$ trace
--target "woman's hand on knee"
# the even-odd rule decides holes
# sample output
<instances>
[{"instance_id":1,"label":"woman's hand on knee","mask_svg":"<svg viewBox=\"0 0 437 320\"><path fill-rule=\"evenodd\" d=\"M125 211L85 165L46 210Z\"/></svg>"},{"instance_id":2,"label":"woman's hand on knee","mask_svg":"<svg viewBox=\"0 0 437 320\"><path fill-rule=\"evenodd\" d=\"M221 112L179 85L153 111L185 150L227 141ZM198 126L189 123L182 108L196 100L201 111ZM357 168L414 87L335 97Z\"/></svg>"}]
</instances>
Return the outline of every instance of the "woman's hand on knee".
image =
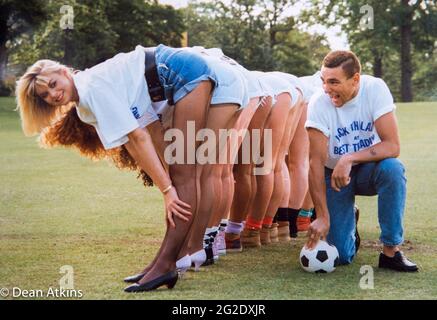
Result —
<instances>
[{"instance_id":1,"label":"woman's hand on knee","mask_svg":"<svg viewBox=\"0 0 437 320\"><path fill-rule=\"evenodd\" d=\"M174 187L172 187L169 191L164 194L165 207L166 215L166 220L168 225L174 228L176 227L174 220L175 216L180 219L184 221L189 221L189 219L192 214L189 210L192 207L190 205L180 200Z\"/></svg>"}]
</instances>

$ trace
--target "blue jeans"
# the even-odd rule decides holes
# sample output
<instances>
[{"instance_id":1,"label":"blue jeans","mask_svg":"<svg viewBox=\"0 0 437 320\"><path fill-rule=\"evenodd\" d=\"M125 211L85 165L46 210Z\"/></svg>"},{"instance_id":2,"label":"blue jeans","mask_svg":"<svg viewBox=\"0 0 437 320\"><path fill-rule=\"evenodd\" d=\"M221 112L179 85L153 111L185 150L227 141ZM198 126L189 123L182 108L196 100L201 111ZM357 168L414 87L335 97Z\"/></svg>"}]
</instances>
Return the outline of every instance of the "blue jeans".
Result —
<instances>
[{"instance_id":1,"label":"blue jeans","mask_svg":"<svg viewBox=\"0 0 437 320\"><path fill-rule=\"evenodd\" d=\"M339 254L341 264L350 264L355 254L355 220L354 211L355 195L371 196L378 195L378 218L381 230L380 240L384 245L393 246L403 243L403 228L402 223L405 205L406 193L406 183L405 170L403 165L397 158L388 158L378 162L365 163L353 166L350 174L351 180L349 184L338 192L332 189L331 184L331 177L333 170L325 168L325 177L328 209L330 214L330 229L326 240L337 247Z\"/></svg>"}]
</instances>

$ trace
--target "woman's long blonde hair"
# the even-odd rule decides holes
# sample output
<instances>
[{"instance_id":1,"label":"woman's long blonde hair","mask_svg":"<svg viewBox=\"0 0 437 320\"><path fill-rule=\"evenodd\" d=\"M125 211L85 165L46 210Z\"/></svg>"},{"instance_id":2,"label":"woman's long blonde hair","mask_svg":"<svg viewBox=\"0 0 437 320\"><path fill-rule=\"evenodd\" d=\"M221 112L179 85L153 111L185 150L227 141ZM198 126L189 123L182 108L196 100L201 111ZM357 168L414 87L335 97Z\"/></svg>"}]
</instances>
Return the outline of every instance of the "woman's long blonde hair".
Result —
<instances>
[{"instance_id":1,"label":"woman's long blonde hair","mask_svg":"<svg viewBox=\"0 0 437 320\"><path fill-rule=\"evenodd\" d=\"M42 129L48 126L61 114L63 110L71 108L71 104L63 107L54 107L45 102L42 98L37 95L36 90L36 86L48 86L48 74L55 72L59 73L64 70L66 70L72 74L72 70L57 62L50 60L40 60L28 68L24 75L16 82L16 89L17 109L20 114L21 122L23 131L26 136L31 136L40 133Z\"/></svg>"},{"instance_id":2,"label":"woman's long blonde hair","mask_svg":"<svg viewBox=\"0 0 437 320\"><path fill-rule=\"evenodd\" d=\"M109 150L105 149L100 140L94 127L81 121L77 113L74 102L64 106L58 107L51 106L36 94L36 85L48 85L48 80L47 75L52 72L60 72L64 69L72 73L73 71L65 66L57 62L49 60L39 60L35 64L28 68L26 72L17 82L16 88L17 106L21 119L23 132L27 136L34 135L40 133L40 146L48 148L57 146L72 147L78 150L80 154L93 160L110 159L118 169L127 169L140 172L138 177L141 177L145 186L152 186L154 181L139 167L124 146L117 147Z\"/></svg>"}]
</instances>

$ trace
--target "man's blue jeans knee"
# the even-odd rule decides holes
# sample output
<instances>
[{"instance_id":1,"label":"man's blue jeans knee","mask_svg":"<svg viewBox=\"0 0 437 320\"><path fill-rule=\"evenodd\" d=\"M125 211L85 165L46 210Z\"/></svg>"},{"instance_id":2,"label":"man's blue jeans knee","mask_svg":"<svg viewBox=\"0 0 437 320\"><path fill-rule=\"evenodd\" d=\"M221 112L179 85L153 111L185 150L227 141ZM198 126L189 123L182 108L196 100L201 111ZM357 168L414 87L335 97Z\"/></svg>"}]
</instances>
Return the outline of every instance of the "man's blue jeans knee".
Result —
<instances>
[{"instance_id":1,"label":"man's blue jeans knee","mask_svg":"<svg viewBox=\"0 0 437 320\"><path fill-rule=\"evenodd\" d=\"M398 159L394 158L388 158L378 162L365 163L354 166L351 171L351 180L348 186L344 187L338 192L331 188L331 176L333 170L325 168L325 177L328 209L330 214L330 230L327 238L328 242L335 245L339 252L341 264L347 264L352 262L355 254L355 220L354 211L355 195L369 196L378 195L378 218L381 230L380 240L384 245L393 246L403 243L403 228L402 223L405 205L406 193L406 180L404 167Z\"/></svg>"}]
</instances>

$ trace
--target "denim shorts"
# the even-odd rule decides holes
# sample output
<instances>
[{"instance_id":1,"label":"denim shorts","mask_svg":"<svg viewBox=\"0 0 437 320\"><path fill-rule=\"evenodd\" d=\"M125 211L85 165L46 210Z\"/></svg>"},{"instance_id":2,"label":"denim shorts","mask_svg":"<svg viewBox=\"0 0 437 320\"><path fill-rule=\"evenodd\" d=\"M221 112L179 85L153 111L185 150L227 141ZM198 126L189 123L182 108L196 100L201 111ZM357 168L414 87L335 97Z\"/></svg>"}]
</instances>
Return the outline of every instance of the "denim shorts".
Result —
<instances>
[{"instance_id":1,"label":"denim shorts","mask_svg":"<svg viewBox=\"0 0 437 320\"><path fill-rule=\"evenodd\" d=\"M213 106L219 104L236 104L243 108L247 106L249 102L247 80L236 66L240 66L235 61L225 56L221 50L216 48L212 49L206 49L202 47L191 47L176 49L171 48L161 45L157 48L158 54L162 51L171 52L178 51L182 51L187 59L192 59L197 66L193 66L193 68L206 65L208 70L207 77L215 82L215 86L211 98L211 103ZM198 81L205 80L202 76ZM197 85L196 80L194 80L194 87ZM162 61L169 61L164 58L161 58ZM161 62L168 66L170 63ZM160 79L164 83L166 79ZM164 70L160 71L164 74ZM176 70L178 68L172 68Z\"/></svg>"},{"instance_id":2,"label":"denim shorts","mask_svg":"<svg viewBox=\"0 0 437 320\"><path fill-rule=\"evenodd\" d=\"M192 91L203 81L212 80L216 88L218 83L216 77L216 76L209 64L202 57L182 48L172 48L161 44L156 47L155 56L159 79L164 88L166 98L174 97L173 98L174 103L176 103Z\"/></svg>"}]
</instances>

